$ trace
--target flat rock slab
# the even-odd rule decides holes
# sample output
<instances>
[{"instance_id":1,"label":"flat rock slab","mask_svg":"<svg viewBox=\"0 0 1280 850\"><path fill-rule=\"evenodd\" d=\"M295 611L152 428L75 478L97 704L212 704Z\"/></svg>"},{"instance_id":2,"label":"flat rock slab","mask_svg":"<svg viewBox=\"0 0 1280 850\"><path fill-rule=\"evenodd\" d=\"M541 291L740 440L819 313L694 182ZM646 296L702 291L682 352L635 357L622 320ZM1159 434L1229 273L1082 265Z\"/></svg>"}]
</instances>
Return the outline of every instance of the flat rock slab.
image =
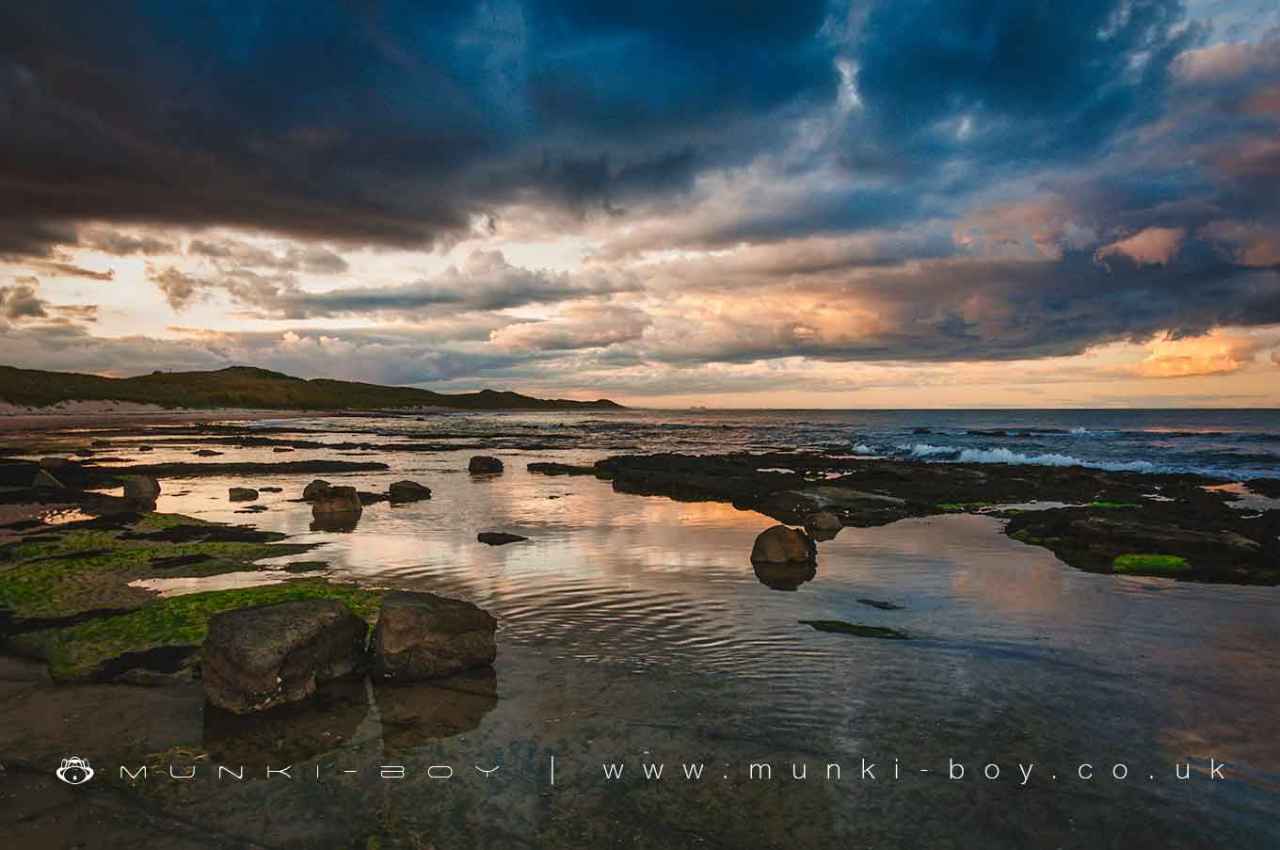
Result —
<instances>
[{"instance_id":1,"label":"flat rock slab","mask_svg":"<svg viewBox=\"0 0 1280 850\"><path fill-rule=\"evenodd\" d=\"M482 532L477 535L478 542L494 546L506 545L511 543L527 541L529 538L516 534L504 532Z\"/></svg>"},{"instance_id":2,"label":"flat rock slab","mask_svg":"<svg viewBox=\"0 0 1280 850\"><path fill-rule=\"evenodd\" d=\"M406 682L432 679L491 664L496 657L496 620L489 614L473 604L428 593L392 592L385 595L373 638L373 675L380 680Z\"/></svg>"},{"instance_id":3,"label":"flat rock slab","mask_svg":"<svg viewBox=\"0 0 1280 850\"><path fill-rule=\"evenodd\" d=\"M591 466L574 465L551 462L535 462L527 464L527 471L531 473L552 476L592 476L596 475L596 469Z\"/></svg>"},{"instance_id":4,"label":"flat rock slab","mask_svg":"<svg viewBox=\"0 0 1280 850\"><path fill-rule=\"evenodd\" d=\"M349 675L364 667L368 624L338 600L315 599L238 609L212 616L203 649L202 678L207 699L216 706L240 714L262 711L277 705L299 701L314 694L318 683Z\"/></svg>"}]
</instances>

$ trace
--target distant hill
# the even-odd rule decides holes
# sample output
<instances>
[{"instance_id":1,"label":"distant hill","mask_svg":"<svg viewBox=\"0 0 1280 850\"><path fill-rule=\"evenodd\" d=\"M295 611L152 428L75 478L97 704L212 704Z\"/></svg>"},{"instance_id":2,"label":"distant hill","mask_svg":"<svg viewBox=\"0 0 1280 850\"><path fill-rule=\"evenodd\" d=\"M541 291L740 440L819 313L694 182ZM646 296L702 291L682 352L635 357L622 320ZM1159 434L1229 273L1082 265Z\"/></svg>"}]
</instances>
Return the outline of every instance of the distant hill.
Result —
<instances>
[{"instance_id":1,"label":"distant hill","mask_svg":"<svg viewBox=\"0 0 1280 850\"><path fill-rule=\"evenodd\" d=\"M435 407L470 410L528 409L535 410L619 409L623 406L609 400L585 401L534 398L516 393L488 390L459 394L443 394L420 389L324 379L304 379L253 367L231 367L215 371L165 372L120 379L83 374L31 370L0 366L0 401L26 407L45 407L66 401L115 401L157 405L167 408L244 408L306 410L372 410L402 408Z\"/></svg>"}]
</instances>

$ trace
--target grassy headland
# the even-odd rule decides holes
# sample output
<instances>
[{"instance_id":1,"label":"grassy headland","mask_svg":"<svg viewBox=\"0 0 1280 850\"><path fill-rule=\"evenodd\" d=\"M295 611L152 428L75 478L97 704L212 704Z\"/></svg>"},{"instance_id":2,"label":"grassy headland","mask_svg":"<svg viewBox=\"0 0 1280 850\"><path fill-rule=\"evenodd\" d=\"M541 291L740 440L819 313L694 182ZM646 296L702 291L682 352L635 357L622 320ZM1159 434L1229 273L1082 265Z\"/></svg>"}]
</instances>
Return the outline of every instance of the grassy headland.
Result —
<instances>
[{"instance_id":1,"label":"grassy headland","mask_svg":"<svg viewBox=\"0 0 1280 850\"><path fill-rule=\"evenodd\" d=\"M242 408L292 410L371 410L433 407L470 410L527 409L538 410L618 409L622 406L608 400L582 401L559 399L540 399L515 393L490 390L460 394L444 394L411 387L392 387L356 382L322 379L308 380L253 367L231 367L215 371L159 372L128 378L110 378L85 374L22 369L0 365L0 401L39 409L63 402L107 401L154 405L172 409Z\"/></svg>"}]
</instances>

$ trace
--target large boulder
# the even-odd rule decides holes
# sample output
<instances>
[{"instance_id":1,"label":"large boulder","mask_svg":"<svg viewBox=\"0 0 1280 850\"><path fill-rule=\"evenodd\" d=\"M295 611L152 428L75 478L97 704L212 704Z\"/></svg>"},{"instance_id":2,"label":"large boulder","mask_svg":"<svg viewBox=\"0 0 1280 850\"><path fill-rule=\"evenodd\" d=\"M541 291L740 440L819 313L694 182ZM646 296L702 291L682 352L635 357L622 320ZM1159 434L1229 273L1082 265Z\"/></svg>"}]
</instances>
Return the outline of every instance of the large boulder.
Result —
<instances>
[{"instance_id":1,"label":"large boulder","mask_svg":"<svg viewBox=\"0 0 1280 850\"><path fill-rule=\"evenodd\" d=\"M821 511L804 517L804 528L814 540L822 541L834 539L843 527L843 523L837 514L827 511Z\"/></svg>"},{"instance_id":2,"label":"large boulder","mask_svg":"<svg viewBox=\"0 0 1280 850\"><path fill-rule=\"evenodd\" d=\"M206 696L211 704L241 715L305 699L315 693L318 683L346 676L362 670L366 657L367 623L336 599L310 599L239 609L213 615L209 622L208 633L203 646L202 679Z\"/></svg>"},{"instance_id":3,"label":"large boulder","mask_svg":"<svg viewBox=\"0 0 1280 850\"><path fill-rule=\"evenodd\" d=\"M372 666L374 678L386 681L405 682L418 681L451 675L467 669L490 665L496 657L496 619L473 604L428 593L390 592L384 598L372 641Z\"/></svg>"},{"instance_id":4,"label":"large boulder","mask_svg":"<svg viewBox=\"0 0 1280 850\"><path fill-rule=\"evenodd\" d=\"M776 525L761 533L755 541L751 555L752 564L812 564L816 562L816 544L804 531L783 525Z\"/></svg>"},{"instance_id":5,"label":"large boulder","mask_svg":"<svg viewBox=\"0 0 1280 850\"><path fill-rule=\"evenodd\" d=\"M405 480L392 483L388 489L388 495L391 503L401 503L422 500L431 498L431 489L415 481Z\"/></svg>"},{"instance_id":6,"label":"large boulder","mask_svg":"<svg viewBox=\"0 0 1280 850\"><path fill-rule=\"evenodd\" d=\"M259 493L256 489L241 487L231 487L229 490L229 499L234 502L253 501L259 498Z\"/></svg>"},{"instance_id":7,"label":"large boulder","mask_svg":"<svg viewBox=\"0 0 1280 850\"><path fill-rule=\"evenodd\" d=\"M302 499L306 501L313 501L319 498L330 489L332 485L326 481L317 479L305 486L302 495Z\"/></svg>"},{"instance_id":8,"label":"large boulder","mask_svg":"<svg viewBox=\"0 0 1280 850\"><path fill-rule=\"evenodd\" d=\"M469 472L473 474L495 474L502 473L504 469L503 463L500 459L490 456L475 456L470 459L468 467Z\"/></svg>"},{"instance_id":9,"label":"large boulder","mask_svg":"<svg viewBox=\"0 0 1280 850\"><path fill-rule=\"evenodd\" d=\"M159 482L153 477L141 475L129 475L122 478L123 486L123 495L125 499L140 503L155 503L161 491Z\"/></svg>"},{"instance_id":10,"label":"large boulder","mask_svg":"<svg viewBox=\"0 0 1280 850\"><path fill-rule=\"evenodd\" d=\"M362 510L362 504L358 491L352 486L337 486L328 488L311 500L313 514L359 514Z\"/></svg>"}]
</instances>

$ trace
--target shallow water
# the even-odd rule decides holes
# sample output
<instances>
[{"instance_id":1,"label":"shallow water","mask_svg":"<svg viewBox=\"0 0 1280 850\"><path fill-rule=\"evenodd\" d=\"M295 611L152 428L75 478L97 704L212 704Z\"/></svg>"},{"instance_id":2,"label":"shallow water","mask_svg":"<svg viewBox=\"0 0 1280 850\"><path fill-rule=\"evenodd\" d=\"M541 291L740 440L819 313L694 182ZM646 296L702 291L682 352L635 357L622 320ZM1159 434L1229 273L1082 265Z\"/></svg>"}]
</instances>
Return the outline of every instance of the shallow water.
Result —
<instances>
[{"instance_id":1,"label":"shallow water","mask_svg":"<svg viewBox=\"0 0 1280 850\"><path fill-rule=\"evenodd\" d=\"M359 728L329 759L373 766L390 756L411 768L501 761L508 783L411 781L391 792L375 777L351 784L352 806L392 805L397 830L423 829L442 847L528 846L982 846L1272 847L1280 840L1274 812L1280 810L1280 593L1274 588L1212 586L1084 573L1000 534L998 518L950 515L843 532L821 546L814 576L757 575L748 560L752 540L772 520L725 505L619 494L596 479L534 476L523 467L533 460L590 461L603 453L595 446L549 451L502 450L506 474L474 478L465 472L467 452L360 454L390 463L391 472L327 478L374 492L407 477L433 489L430 502L368 506L352 533L312 531L308 505L293 502L307 478L166 481L158 509L282 531L322 546L293 560L325 560L333 576L376 586L435 591L470 599L500 618L500 654L493 694L455 733L412 736L392 747L386 695L353 698ZM639 759L712 764L715 774L705 781L603 781L600 762ZM834 619L906 630L911 641L880 641L814 631L800 620ZM246 515L226 498L232 485L284 487L259 499L268 511ZM229 448L220 460L294 460L334 453ZM531 540L494 548L475 542L481 530L512 531ZM749 762L769 759L779 775L772 783L742 776ZM305 811L305 800L273 786L268 797L283 811ZM213 812L249 802L226 789L205 801ZM189 456L190 448L167 448L153 440L153 461ZM879 763L876 783L856 778L863 756ZM1000 781L973 778L988 761L1003 765ZM948 780L949 759L967 764L968 780ZM1034 762L1033 779L1021 788L1015 765ZM793 760L809 764L805 782L788 779ZM840 782L819 781L830 762L844 767ZM1222 780L1210 780L1211 758L1229 765ZM906 778L890 783L884 773L896 758ZM548 785L548 758L558 756L558 784ZM1095 780L1075 777L1081 762L1094 764ZM857 600L892 602L901 610L880 610ZM1130 771L1123 782L1109 775L1118 762ZM1191 764L1191 780L1176 780L1180 764Z\"/></svg>"}]
</instances>

